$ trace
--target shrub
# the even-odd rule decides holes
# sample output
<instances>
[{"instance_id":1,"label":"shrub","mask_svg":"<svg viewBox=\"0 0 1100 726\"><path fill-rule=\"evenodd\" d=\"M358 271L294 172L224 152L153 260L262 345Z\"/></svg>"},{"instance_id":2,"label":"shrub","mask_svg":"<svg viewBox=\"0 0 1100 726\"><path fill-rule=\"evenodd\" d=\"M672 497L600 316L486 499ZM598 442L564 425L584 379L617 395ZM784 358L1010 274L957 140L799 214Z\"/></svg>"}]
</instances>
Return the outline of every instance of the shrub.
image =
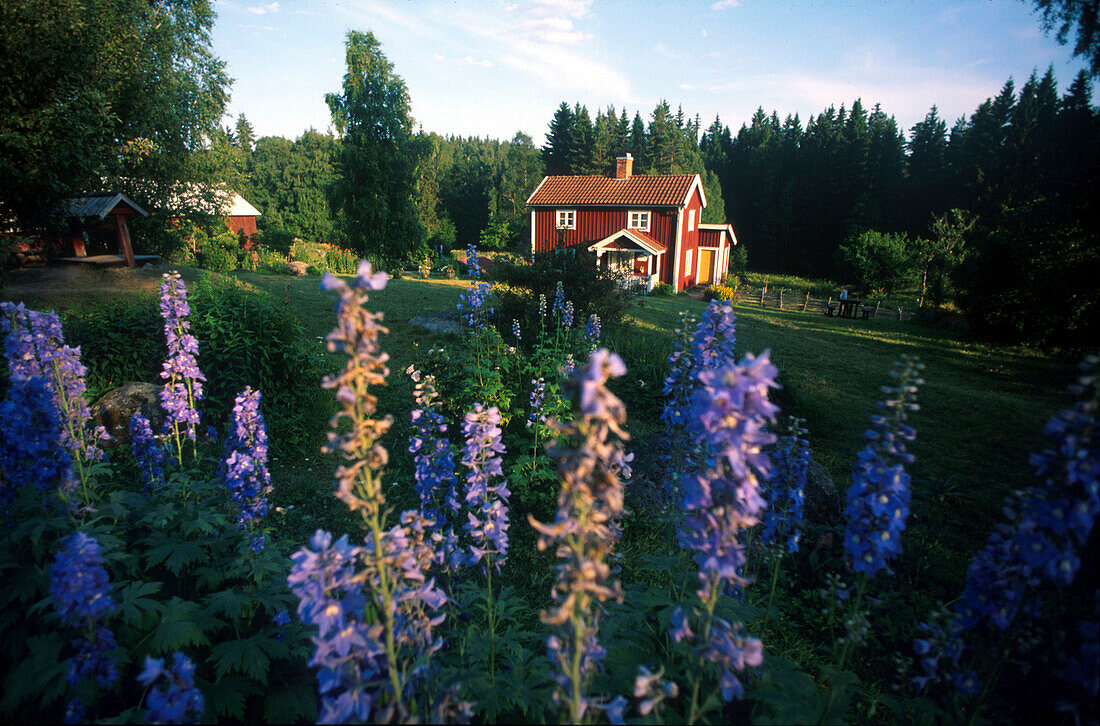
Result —
<instances>
[{"instance_id":1,"label":"shrub","mask_svg":"<svg viewBox=\"0 0 1100 726\"><path fill-rule=\"evenodd\" d=\"M201 342L198 361L201 370L218 372L206 384L205 420L224 422L236 394L248 386L264 392L263 407L274 446L295 450L314 445L313 437L323 424L326 408L323 395L317 392L320 376L317 354L305 344L301 325L271 296L231 281L217 281L203 276L188 295L193 309L191 320L193 332ZM98 308L63 321L69 344L81 346L88 370L87 378L89 391L94 397L127 381L160 382L160 368L165 348L163 325L154 297L146 297Z\"/></svg>"},{"instance_id":2,"label":"shrub","mask_svg":"<svg viewBox=\"0 0 1100 726\"><path fill-rule=\"evenodd\" d=\"M305 262L309 265L323 265L326 257L326 252L325 248L322 244L313 242L307 242L296 238L290 248L290 256L292 260Z\"/></svg>"},{"instance_id":3,"label":"shrub","mask_svg":"<svg viewBox=\"0 0 1100 726\"><path fill-rule=\"evenodd\" d=\"M734 274L743 277L747 271L748 256L747 249L744 245L738 245L731 248L729 260L729 271Z\"/></svg>"},{"instance_id":4,"label":"shrub","mask_svg":"<svg viewBox=\"0 0 1100 726\"><path fill-rule=\"evenodd\" d=\"M725 301L735 301L737 298L737 291L734 289L725 285L716 285L712 284L707 286L703 293L704 299L708 301L716 300Z\"/></svg>"},{"instance_id":5,"label":"shrub","mask_svg":"<svg viewBox=\"0 0 1100 726\"><path fill-rule=\"evenodd\" d=\"M651 291L649 295L664 297L672 296L675 294L675 290L671 284L662 282L658 282Z\"/></svg>"},{"instance_id":6,"label":"shrub","mask_svg":"<svg viewBox=\"0 0 1100 726\"><path fill-rule=\"evenodd\" d=\"M882 291L888 296L912 277L914 266L913 252L906 234L886 234L874 231L866 231L852 238L838 248L837 257L855 277L861 289Z\"/></svg>"},{"instance_id":7,"label":"shrub","mask_svg":"<svg viewBox=\"0 0 1100 726\"><path fill-rule=\"evenodd\" d=\"M286 255L290 254L291 247L295 241L295 235L287 230L275 228L270 228L264 230L253 236L253 241L260 243L267 247Z\"/></svg>"},{"instance_id":8,"label":"shrub","mask_svg":"<svg viewBox=\"0 0 1100 726\"><path fill-rule=\"evenodd\" d=\"M619 286L616 278L609 272L598 267L595 254L586 250L563 249L547 253L536 254L534 264L524 265L501 261L494 266L494 278L511 286L529 291L531 298L536 300L540 294L553 298L557 284L562 282L565 298L573 302L578 320L583 320L595 312L606 325L621 320L629 304L630 296ZM519 309L524 303L511 304L502 296L501 310Z\"/></svg>"}]
</instances>

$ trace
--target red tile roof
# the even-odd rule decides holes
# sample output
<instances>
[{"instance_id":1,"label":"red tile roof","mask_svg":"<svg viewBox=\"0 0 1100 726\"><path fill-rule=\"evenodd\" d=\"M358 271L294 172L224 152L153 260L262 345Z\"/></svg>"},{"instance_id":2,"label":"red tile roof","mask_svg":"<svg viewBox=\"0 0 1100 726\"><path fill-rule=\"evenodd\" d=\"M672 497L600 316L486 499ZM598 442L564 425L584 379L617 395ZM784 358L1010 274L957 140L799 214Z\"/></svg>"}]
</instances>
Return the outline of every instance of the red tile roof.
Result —
<instances>
[{"instance_id":1,"label":"red tile roof","mask_svg":"<svg viewBox=\"0 0 1100 726\"><path fill-rule=\"evenodd\" d=\"M626 179L616 179L603 176L550 176L545 178L526 203L532 206L597 205L618 206L660 206L681 207L698 175L636 175Z\"/></svg>"}]
</instances>

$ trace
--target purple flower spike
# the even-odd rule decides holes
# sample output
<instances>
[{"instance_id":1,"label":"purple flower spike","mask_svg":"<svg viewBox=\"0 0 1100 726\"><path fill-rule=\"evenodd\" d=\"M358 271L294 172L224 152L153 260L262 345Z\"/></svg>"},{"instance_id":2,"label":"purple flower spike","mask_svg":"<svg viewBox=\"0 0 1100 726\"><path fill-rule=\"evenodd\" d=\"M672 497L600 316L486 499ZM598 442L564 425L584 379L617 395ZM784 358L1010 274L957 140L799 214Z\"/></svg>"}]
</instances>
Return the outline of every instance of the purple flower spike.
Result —
<instances>
[{"instance_id":1,"label":"purple flower spike","mask_svg":"<svg viewBox=\"0 0 1100 726\"><path fill-rule=\"evenodd\" d=\"M370 312L362 306L368 301L367 291L383 289L387 278L383 273L372 274L370 264L362 261L353 288L334 275L326 275L322 282L323 289L336 291L339 296L336 307L337 326L326 338L328 351L344 353L349 358L344 370L337 375L324 377L322 387L335 391L340 408L332 418L325 451L331 453L338 452L347 464L340 465L336 472L337 496L355 511L379 512L385 502L378 475L388 460L388 452L375 442L391 427L392 418L374 419L369 418L377 409L377 397L369 392L370 386L383 385L389 372L386 363L390 357L380 349L379 335L388 332L380 323L383 314ZM346 430L340 425L346 420L351 425Z\"/></svg>"},{"instance_id":2,"label":"purple flower spike","mask_svg":"<svg viewBox=\"0 0 1100 726\"><path fill-rule=\"evenodd\" d=\"M146 491L158 488L163 480L163 466L167 453L162 443L158 441L152 431L150 421L140 413L136 413L131 419L129 426L134 456L143 477Z\"/></svg>"},{"instance_id":3,"label":"purple flower spike","mask_svg":"<svg viewBox=\"0 0 1100 726\"><path fill-rule=\"evenodd\" d=\"M199 422L199 413L194 407L203 397L203 383L206 379L197 365L198 342L190 332L189 314L190 308L186 299L186 287L178 272L164 274L161 286L160 310L165 323L164 327L167 341L168 355L160 375L166 382L160 394L161 404L166 413L164 432L178 439L183 434L192 441L196 441L196 428ZM182 458L182 452L177 451L178 458Z\"/></svg>"},{"instance_id":4,"label":"purple flower spike","mask_svg":"<svg viewBox=\"0 0 1100 726\"><path fill-rule=\"evenodd\" d=\"M62 550L58 552L50 571L51 581L51 593L60 619L67 625L79 628L90 622L94 623L116 606L110 595L109 578L104 568L99 546L97 541L83 532L77 532L67 540Z\"/></svg>"},{"instance_id":5,"label":"purple flower spike","mask_svg":"<svg viewBox=\"0 0 1100 726\"><path fill-rule=\"evenodd\" d=\"M562 560L556 567L556 581L551 593L555 606L542 614L543 622L553 627L555 632L547 641L548 656L558 668L556 700L567 705L572 722L580 722L588 708L600 705L584 694L586 683L600 666L604 651L598 642L599 602L622 599L620 582L612 579L611 556L620 532L624 489L619 478L627 464L622 442L628 437L621 427L627 417L623 404L605 387L608 378L626 373L621 358L603 348L591 353L587 364L575 370L566 385L576 416L571 425L552 420L547 423L559 436L548 452L558 463L558 473L562 484L555 521L550 525L528 520L539 533L539 550L554 549Z\"/></svg>"},{"instance_id":6,"label":"purple flower spike","mask_svg":"<svg viewBox=\"0 0 1100 726\"><path fill-rule=\"evenodd\" d=\"M194 666L190 660L179 651L172 655L172 664L166 668L163 660L146 656L145 666L137 681L147 688L158 685L150 690L146 698L146 719L152 723L193 723L202 717L204 709L204 699L202 693L194 686Z\"/></svg>"},{"instance_id":7,"label":"purple flower spike","mask_svg":"<svg viewBox=\"0 0 1100 726\"><path fill-rule=\"evenodd\" d=\"M905 530L910 498L909 476L903 465L913 461L904 444L915 439L915 431L906 424L909 414L917 409L916 394L922 380L919 374L923 366L914 358L903 356L891 373L897 385L884 387L885 400L878 405L884 414L872 417L872 427L866 434L869 444L859 453L853 476L853 485L848 489L847 521L845 533L845 561L855 571L872 577L882 570L888 570L888 561L901 554L901 533Z\"/></svg>"},{"instance_id":8,"label":"purple flower spike","mask_svg":"<svg viewBox=\"0 0 1100 726\"><path fill-rule=\"evenodd\" d=\"M744 545L737 539L741 533L756 524L766 504L760 493L759 478L769 478L771 462L761 450L775 439L764 427L774 420L778 408L767 399L769 388L775 388L776 371L766 351L757 358L748 353L740 363L702 369L696 376L699 387L693 395L687 430L705 456L703 470L686 474L683 484L684 522L677 535L681 546L694 551L699 570L698 606L674 611L672 638L693 643L699 659L719 665L721 692L726 701L741 697L743 690L735 672L762 662L762 645L758 639L741 636L740 626L714 615L719 598L749 584L742 572L746 559ZM694 621L698 629L693 632L690 623Z\"/></svg>"},{"instance_id":9,"label":"purple flower spike","mask_svg":"<svg viewBox=\"0 0 1100 726\"><path fill-rule=\"evenodd\" d=\"M247 387L235 400L226 443L226 456L224 462L225 482L238 509L238 526L242 529L255 527L267 514L267 497L272 491L267 464L268 446L265 426L259 407L261 397L259 392ZM252 544L253 550L259 552L264 547L263 537L256 537Z\"/></svg>"},{"instance_id":10,"label":"purple flower spike","mask_svg":"<svg viewBox=\"0 0 1100 726\"><path fill-rule=\"evenodd\" d=\"M501 458L504 454L500 414L496 407L486 408L481 404L475 404L474 410L466 414L462 427L466 443L463 449L462 464L469 469L465 499L469 509L466 529L474 542L469 560L471 564L479 562L486 555L490 555L498 571L506 558L508 546L508 500L510 492L503 477ZM500 483L492 484L495 477Z\"/></svg>"},{"instance_id":11,"label":"purple flower spike","mask_svg":"<svg viewBox=\"0 0 1100 726\"><path fill-rule=\"evenodd\" d=\"M83 477L83 463L102 459L104 455L98 444L109 437L102 426L89 430L90 411L85 395L85 380L86 368L80 361L80 349L65 345L61 324L56 311L45 313L26 309L23 305L4 302L0 304L0 328L5 334L5 352L14 389L33 378L41 378L49 391L60 427L59 443L68 453Z\"/></svg>"},{"instance_id":12,"label":"purple flower spike","mask_svg":"<svg viewBox=\"0 0 1100 726\"><path fill-rule=\"evenodd\" d=\"M412 365L406 371L414 381L414 396L417 407L411 413L411 421L418 428L410 441L409 451L414 457L414 477L421 504L421 513L428 519L433 520L437 531L441 533L450 528L446 517L460 510L453 450L446 437L448 427L443 416L435 407L438 397L433 376L420 374ZM444 535L444 561L450 562L454 554L448 544L453 537L453 529L451 536Z\"/></svg>"}]
</instances>

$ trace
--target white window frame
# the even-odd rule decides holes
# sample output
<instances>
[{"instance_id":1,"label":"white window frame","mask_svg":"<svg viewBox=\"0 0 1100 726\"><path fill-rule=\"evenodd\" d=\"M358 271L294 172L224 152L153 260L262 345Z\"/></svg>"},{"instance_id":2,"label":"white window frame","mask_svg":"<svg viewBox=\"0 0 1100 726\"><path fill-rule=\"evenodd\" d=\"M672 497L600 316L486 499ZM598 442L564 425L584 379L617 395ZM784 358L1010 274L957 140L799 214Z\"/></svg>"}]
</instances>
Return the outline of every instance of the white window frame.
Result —
<instances>
[{"instance_id":1,"label":"white window frame","mask_svg":"<svg viewBox=\"0 0 1100 726\"><path fill-rule=\"evenodd\" d=\"M576 229L576 210L570 209L558 209L555 215L555 229Z\"/></svg>"},{"instance_id":2,"label":"white window frame","mask_svg":"<svg viewBox=\"0 0 1100 726\"><path fill-rule=\"evenodd\" d=\"M632 229L638 229L649 233L651 225L651 212L648 210L629 210L627 228ZM634 223L637 218L637 224Z\"/></svg>"},{"instance_id":3,"label":"white window frame","mask_svg":"<svg viewBox=\"0 0 1100 726\"><path fill-rule=\"evenodd\" d=\"M686 252L686 259L684 280L692 276L691 272L694 272L693 263L693 250L689 248Z\"/></svg>"},{"instance_id":4,"label":"white window frame","mask_svg":"<svg viewBox=\"0 0 1100 726\"><path fill-rule=\"evenodd\" d=\"M695 222L695 210L689 210L688 221L688 231L690 232L695 231L696 227Z\"/></svg>"}]
</instances>

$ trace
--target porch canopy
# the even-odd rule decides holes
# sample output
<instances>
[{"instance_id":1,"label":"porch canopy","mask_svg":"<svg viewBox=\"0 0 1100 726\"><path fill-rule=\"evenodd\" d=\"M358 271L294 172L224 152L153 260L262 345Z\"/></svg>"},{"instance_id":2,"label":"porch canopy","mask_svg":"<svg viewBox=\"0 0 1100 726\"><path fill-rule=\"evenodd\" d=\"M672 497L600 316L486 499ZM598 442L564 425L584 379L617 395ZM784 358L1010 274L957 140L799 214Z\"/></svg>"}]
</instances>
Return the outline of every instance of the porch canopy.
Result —
<instances>
[{"instance_id":1,"label":"porch canopy","mask_svg":"<svg viewBox=\"0 0 1100 726\"><path fill-rule=\"evenodd\" d=\"M627 268L632 275L654 278L658 275L660 258L667 250L664 244L639 229L624 228L590 245L588 249L595 252L598 260L608 255L608 266L614 269Z\"/></svg>"},{"instance_id":2,"label":"porch canopy","mask_svg":"<svg viewBox=\"0 0 1100 726\"><path fill-rule=\"evenodd\" d=\"M67 216L74 221L84 221L103 222L109 217L113 218L121 250L129 267L135 267L136 264L126 217L135 214L148 217L148 213L122 192L111 191L107 192L94 193L66 199L64 203ZM71 234L74 255L80 258L87 257L83 236L78 226L73 223Z\"/></svg>"}]
</instances>

